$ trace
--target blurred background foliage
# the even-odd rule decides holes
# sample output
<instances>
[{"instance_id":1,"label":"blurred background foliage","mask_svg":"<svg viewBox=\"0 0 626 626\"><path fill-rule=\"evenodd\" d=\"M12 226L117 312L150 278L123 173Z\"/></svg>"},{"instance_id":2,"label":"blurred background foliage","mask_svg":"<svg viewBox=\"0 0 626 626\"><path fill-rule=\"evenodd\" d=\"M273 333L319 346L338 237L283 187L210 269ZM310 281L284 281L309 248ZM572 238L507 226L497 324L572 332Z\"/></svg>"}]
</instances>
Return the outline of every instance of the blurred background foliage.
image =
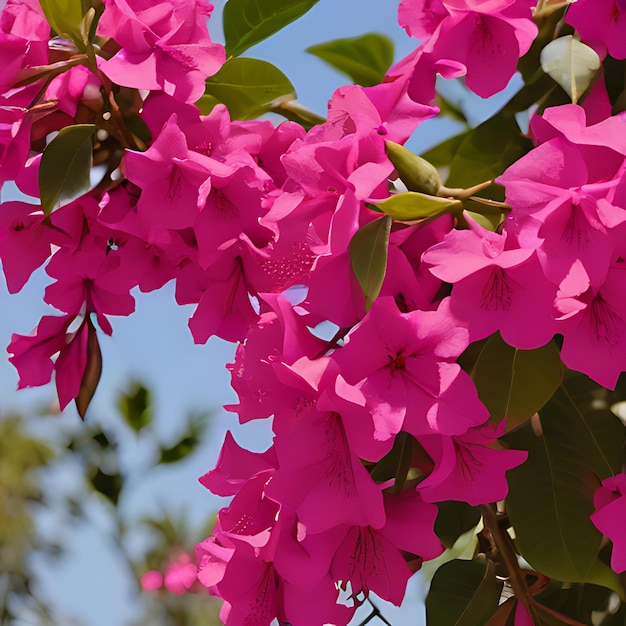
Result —
<instances>
[{"instance_id":1,"label":"blurred background foliage","mask_svg":"<svg viewBox=\"0 0 626 626\"><path fill-rule=\"evenodd\" d=\"M95 504L97 516L107 519L102 526L102 539L129 571L139 597L139 608L127 626L218 626L219 602L193 587L186 593L172 593L163 585L150 591L142 590L141 577L147 572L160 572L165 577L168 565L193 552L194 545L210 534L214 519L207 519L203 526L191 527L186 512L162 509L159 515L129 518L120 502L152 473L164 470L163 465L179 464L196 452L209 423L210 413L190 413L177 439L165 446L160 443L152 424L155 411L149 389L137 381L131 381L117 399L117 416L107 416L106 427L92 414L88 423L75 422L70 429L55 429L53 437L47 433L53 411L48 408L23 414L13 413L0 416L0 626L25 624L86 626L90 624L60 612L53 599L44 592L38 564L42 558L53 565L66 558L75 532L83 525L92 523ZM142 454L139 462L127 463L117 442L134 434L148 454ZM70 467L76 475L76 465L82 470L82 481L59 480L53 489L45 487L58 471Z\"/></svg>"}]
</instances>

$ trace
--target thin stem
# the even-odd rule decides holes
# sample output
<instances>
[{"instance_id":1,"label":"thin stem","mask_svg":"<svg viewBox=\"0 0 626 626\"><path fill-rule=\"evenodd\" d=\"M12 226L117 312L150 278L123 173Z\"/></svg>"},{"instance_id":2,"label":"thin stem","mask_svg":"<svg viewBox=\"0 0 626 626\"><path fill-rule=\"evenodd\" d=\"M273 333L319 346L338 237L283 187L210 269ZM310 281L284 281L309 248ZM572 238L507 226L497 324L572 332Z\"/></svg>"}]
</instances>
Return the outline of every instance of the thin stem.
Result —
<instances>
[{"instance_id":1,"label":"thin stem","mask_svg":"<svg viewBox=\"0 0 626 626\"><path fill-rule=\"evenodd\" d=\"M517 558L517 554L514 548L510 537L506 531L500 525L495 511L492 505L482 505L481 510L484 524L491 534L495 545L506 566L509 576L509 582L517 599L524 607L535 623L541 623L535 609L534 604L525 579L521 571Z\"/></svg>"}]
</instances>

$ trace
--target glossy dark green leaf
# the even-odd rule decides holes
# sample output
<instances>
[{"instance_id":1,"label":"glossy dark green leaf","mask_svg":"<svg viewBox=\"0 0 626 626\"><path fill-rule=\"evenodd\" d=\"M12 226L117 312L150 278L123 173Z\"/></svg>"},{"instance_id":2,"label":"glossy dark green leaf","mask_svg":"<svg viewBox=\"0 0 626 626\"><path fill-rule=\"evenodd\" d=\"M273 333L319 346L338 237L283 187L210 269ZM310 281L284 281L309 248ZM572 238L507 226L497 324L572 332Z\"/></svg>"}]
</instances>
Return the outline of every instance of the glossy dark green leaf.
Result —
<instances>
[{"instance_id":1,"label":"glossy dark green leaf","mask_svg":"<svg viewBox=\"0 0 626 626\"><path fill-rule=\"evenodd\" d=\"M223 16L223 23L227 56L237 56L252 46L262 41L283 28L306 13L316 4L318 0L228 0L224 7Z\"/></svg>"},{"instance_id":2,"label":"glossy dark green leaf","mask_svg":"<svg viewBox=\"0 0 626 626\"><path fill-rule=\"evenodd\" d=\"M74 199L90 189L90 175L92 159L92 140L97 126L90 124L66 126L57 135L46 147L42 156L39 171L39 185L42 209L45 214L49 215L61 201Z\"/></svg>"},{"instance_id":3,"label":"glossy dark green leaf","mask_svg":"<svg viewBox=\"0 0 626 626\"><path fill-rule=\"evenodd\" d=\"M514 118L495 116L488 120L464 135L449 165L450 169L445 185L453 187L469 187L497 177L509 166L529 151L532 147L532 143L528 138L523 136ZM425 158L436 165L429 155L424 155Z\"/></svg>"},{"instance_id":4,"label":"glossy dark green leaf","mask_svg":"<svg viewBox=\"0 0 626 626\"><path fill-rule=\"evenodd\" d=\"M593 496L600 483L598 476L589 460L597 454L593 449L598 445L580 422L580 417L571 411L556 413L549 408L540 412L543 435L536 435L529 421L503 438L513 448L528 450L529 456L524 464L506 473L510 489L507 499L507 510L515 532L517 549L534 569L551 578L569 582L588 582L607 587L623 594L616 574L596 557L603 537L588 518L594 509Z\"/></svg>"},{"instance_id":5,"label":"glossy dark green leaf","mask_svg":"<svg viewBox=\"0 0 626 626\"><path fill-rule=\"evenodd\" d=\"M452 626L484 626L497 609L503 583L495 578L495 563L482 559L450 561L438 568L431 582L430 590L426 599L426 621L428 626L440 626L444 624Z\"/></svg>"},{"instance_id":6,"label":"glossy dark green leaf","mask_svg":"<svg viewBox=\"0 0 626 626\"><path fill-rule=\"evenodd\" d=\"M392 220L388 215L375 220L364 226L355 233L349 246L352 269L364 293L366 310L368 310L380 292L386 271L388 254L388 243Z\"/></svg>"},{"instance_id":7,"label":"glossy dark green leaf","mask_svg":"<svg viewBox=\"0 0 626 626\"><path fill-rule=\"evenodd\" d=\"M541 409L557 390L562 380L564 370L557 347L553 342L534 350L520 350L507 345L497 332L486 342L472 371L472 375L481 400L488 408L492 420L498 422L506 417L508 430L512 429Z\"/></svg>"},{"instance_id":8,"label":"glossy dark green leaf","mask_svg":"<svg viewBox=\"0 0 626 626\"><path fill-rule=\"evenodd\" d=\"M439 538L447 548L451 548L460 536L471 529L476 527L481 518L480 507L473 507L466 503L453 501L437 503L438 509L438 513L434 528L435 532Z\"/></svg>"},{"instance_id":9,"label":"glossy dark green leaf","mask_svg":"<svg viewBox=\"0 0 626 626\"><path fill-rule=\"evenodd\" d=\"M394 58L394 48L393 41L383 34L369 33L355 37L338 39L315 45L306 48L306 52L316 56L340 72L348 76L354 83L364 86L370 86L378 84L382 81Z\"/></svg>"},{"instance_id":10,"label":"glossy dark green leaf","mask_svg":"<svg viewBox=\"0 0 626 626\"><path fill-rule=\"evenodd\" d=\"M602 389L590 380L592 387L585 393L581 377L567 379L541 411L542 421L548 419L552 422L568 422L571 436L585 445L578 445L579 453L586 463L602 479L620 472L623 464L624 446L626 439L626 430L621 422L607 407L596 406L597 398L594 393Z\"/></svg>"},{"instance_id":11,"label":"glossy dark green leaf","mask_svg":"<svg viewBox=\"0 0 626 626\"><path fill-rule=\"evenodd\" d=\"M261 60L248 58L237 58L227 61L217 73L207 79L206 84L205 95L196 104L203 113L209 113L217 101L226 105L233 119L252 119L270 110L278 101L292 99L296 97L294 88L290 81L280 70L270 63Z\"/></svg>"},{"instance_id":12,"label":"glossy dark green leaf","mask_svg":"<svg viewBox=\"0 0 626 626\"><path fill-rule=\"evenodd\" d=\"M131 385L129 389L118 398L118 408L125 421L135 432L139 432L151 422L153 416L151 395L149 390L140 383L136 382Z\"/></svg>"},{"instance_id":13,"label":"glossy dark green leaf","mask_svg":"<svg viewBox=\"0 0 626 626\"><path fill-rule=\"evenodd\" d=\"M78 42L82 42L82 37L80 31L81 24L83 17L82 4L81 0L39 0L41 7L48 22L54 31L59 35L68 37Z\"/></svg>"},{"instance_id":14,"label":"glossy dark green leaf","mask_svg":"<svg viewBox=\"0 0 626 626\"><path fill-rule=\"evenodd\" d=\"M416 223L431 219L462 208L462 202L458 200L433 196L422 193L409 191L393 195L387 199L374 203L377 208L397 221L412 223Z\"/></svg>"}]
</instances>

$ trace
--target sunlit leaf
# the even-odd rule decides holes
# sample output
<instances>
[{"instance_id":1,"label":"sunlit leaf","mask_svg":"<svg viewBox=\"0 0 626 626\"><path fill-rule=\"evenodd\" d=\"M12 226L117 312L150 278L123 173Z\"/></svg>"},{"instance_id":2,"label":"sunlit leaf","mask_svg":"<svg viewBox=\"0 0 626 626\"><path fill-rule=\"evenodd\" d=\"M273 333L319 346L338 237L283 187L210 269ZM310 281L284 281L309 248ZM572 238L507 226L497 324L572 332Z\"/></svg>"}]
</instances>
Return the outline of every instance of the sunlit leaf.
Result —
<instances>
[{"instance_id":1,"label":"sunlit leaf","mask_svg":"<svg viewBox=\"0 0 626 626\"><path fill-rule=\"evenodd\" d=\"M62 129L46 147L43 153L39 169L39 185L42 209L46 215L50 214L61 201L73 199L88 191L90 187L90 175L92 159L92 140L97 126L91 124L69 126Z\"/></svg>"},{"instance_id":2,"label":"sunlit leaf","mask_svg":"<svg viewBox=\"0 0 626 626\"><path fill-rule=\"evenodd\" d=\"M77 43L82 43L81 24L83 17L82 5L81 0L39 0L41 7L48 22L54 31L59 35L68 37L72 39Z\"/></svg>"},{"instance_id":3,"label":"sunlit leaf","mask_svg":"<svg viewBox=\"0 0 626 626\"><path fill-rule=\"evenodd\" d=\"M404 222L415 223L436 217L462 208L462 202L458 200L433 196L417 192L405 192L396 194L385 200L373 203L375 207L395 220Z\"/></svg>"},{"instance_id":4,"label":"sunlit leaf","mask_svg":"<svg viewBox=\"0 0 626 626\"><path fill-rule=\"evenodd\" d=\"M217 73L206 80L205 95L196 103L202 113L209 113L217 101L226 105L233 119L252 119L270 110L279 101L292 99L296 97L295 90L288 78L277 68L272 64L262 60L247 58L237 58L227 61Z\"/></svg>"},{"instance_id":5,"label":"sunlit leaf","mask_svg":"<svg viewBox=\"0 0 626 626\"><path fill-rule=\"evenodd\" d=\"M553 342L534 350L520 350L507 345L498 333L492 336L485 344L472 371L472 375L481 400L490 411L491 420L498 422L506 417L508 430L512 429L541 409L553 395L558 388L563 378L563 368L557 346Z\"/></svg>"},{"instance_id":6,"label":"sunlit leaf","mask_svg":"<svg viewBox=\"0 0 626 626\"><path fill-rule=\"evenodd\" d=\"M394 58L394 44L387 36L375 33L369 33L357 37L337 39L308 47L305 51L316 56L340 72L348 76L354 83L364 86L371 86L381 83Z\"/></svg>"},{"instance_id":7,"label":"sunlit leaf","mask_svg":"<svg viewBox=\"0 0 626 626\"><path fill-rule=\"evenodd\" d=\"M486 623L498 608L498 602L502 591L503 583L495 578L495 563L482 559L472 560L453 560L441 566L434 575L426 601L426 621L428 626L440 626L444 624L452 626L475 626Z\"/></svg>"},{"instance_id":8,"label":"sunlit leaf","mask_svg":"<svg viewBox=\"0 0 626 626\"><path fill-rule=\"evenodd\" d=\"M388 254L388 247L389 237L392 221L389 216L385 216L371 222L360 229L355 233L350 243L350 257L352 268L364 293L366 310L368 310L380 292L386 271Z\"/></svg>"},{"instance_id":9,"label":"sunlit leaf","mask_svg":"<svg viewBox=\"0 0 626 626\"><path fill-rule=\"evenodd\" d=\"M581 95L587 90L600 66L601 62L599 55L590 47L570 35L566 35L553 40L544 47L540 56L540 60L543 70L553 78L566 92L571 98L573 103L577 102Z\"/></svg>"},{"instance_id":10,"label":"sunlit leaf","mask_svg":"<svg viewBox=\"0 0 626 626\"><path fill-rule=\"evenodd\" d=\"M318 0L228 0L224 7L223 16L223 22L226 52L228 56L236 56L280 30L306 13L316 4Z\"/></svg>"}]
</instances>

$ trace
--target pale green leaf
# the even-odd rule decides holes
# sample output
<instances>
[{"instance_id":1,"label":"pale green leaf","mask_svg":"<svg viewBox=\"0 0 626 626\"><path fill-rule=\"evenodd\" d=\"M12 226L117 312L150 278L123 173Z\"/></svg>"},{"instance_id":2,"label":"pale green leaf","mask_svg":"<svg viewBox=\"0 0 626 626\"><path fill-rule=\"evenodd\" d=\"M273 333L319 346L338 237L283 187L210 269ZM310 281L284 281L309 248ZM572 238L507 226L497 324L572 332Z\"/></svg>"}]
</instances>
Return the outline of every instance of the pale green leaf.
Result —
<instances>
[{"instance_id":1,"label":"pale green leaf","mask_svg":"<svg viewBox=\"0 0 626 626\"><path fill-rule=\"evenodd\" d=\"M556 39L547 44L542 50L540 58L542 69L549 75L562 87L571 98L573 103L577 102L583 93L587 90L601 64L600 56L590 47L575 38L571 34Z\"/></svg>"},{"instance_id":2,"label":"pale green leaf","mask_svg":"<svg viewBox=\"0 0 626 626\"><path fill-rule=\"evenodd\" d=\"M373 203L374 206L397 221L416 223L442 215L459 209L463 206L461 201L448 198L443 198L429 195L417 192L404 192L392 196L385 200Z\"/></svg>"}]
</instances>

